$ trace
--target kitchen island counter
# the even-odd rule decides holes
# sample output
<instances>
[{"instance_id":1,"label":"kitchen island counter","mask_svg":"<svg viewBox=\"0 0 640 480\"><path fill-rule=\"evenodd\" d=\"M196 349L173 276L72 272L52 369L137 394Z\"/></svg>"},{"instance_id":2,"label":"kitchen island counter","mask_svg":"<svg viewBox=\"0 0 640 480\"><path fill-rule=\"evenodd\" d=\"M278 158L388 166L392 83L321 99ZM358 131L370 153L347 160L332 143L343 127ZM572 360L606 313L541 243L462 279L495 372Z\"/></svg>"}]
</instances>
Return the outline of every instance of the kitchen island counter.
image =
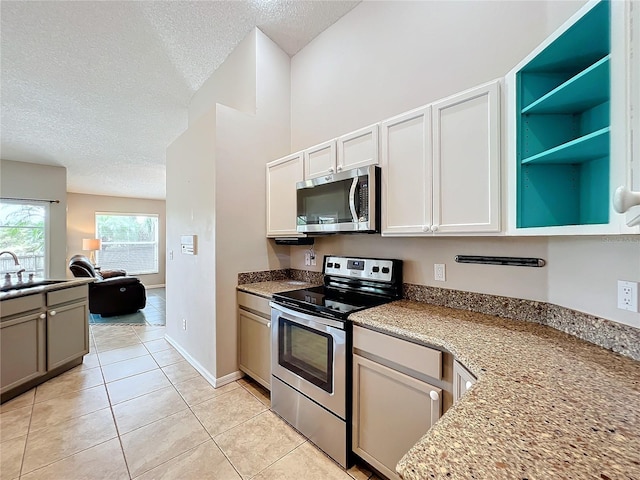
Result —
<instances>
[{"instance_id":1,"label":"kitchen island counter","mask_svg":"<svg viewBox=\"0 0 640 480\"><path fill-rule=\"evenodd\" d=\"M0 292L0 301L12 299L29 295L69 288L95 282L94 278L88 277L86 278L78 278L59 280L53 280L49 279L45 280L39 279L32 282L27 282L20 284L15 284L15 288L8 287L8 291ZM38 284L42 282L52 282L54 283Z\"/></svg>"},{"instance_id":2,"label":"kitchen island counter","mask_svg":"<svg viewBox=\"0 0 640 480\"><path fill-rule=\"evenodd\" d=\"M352 314L349 318L356 324L407 340L449 351L477 377L478 381L424 436L399 462L396 470L404 479L447 478L561 478L640 479L640 374L640 363L546 326L406 300L402 300Z\"/></svg>"}]
</instances>

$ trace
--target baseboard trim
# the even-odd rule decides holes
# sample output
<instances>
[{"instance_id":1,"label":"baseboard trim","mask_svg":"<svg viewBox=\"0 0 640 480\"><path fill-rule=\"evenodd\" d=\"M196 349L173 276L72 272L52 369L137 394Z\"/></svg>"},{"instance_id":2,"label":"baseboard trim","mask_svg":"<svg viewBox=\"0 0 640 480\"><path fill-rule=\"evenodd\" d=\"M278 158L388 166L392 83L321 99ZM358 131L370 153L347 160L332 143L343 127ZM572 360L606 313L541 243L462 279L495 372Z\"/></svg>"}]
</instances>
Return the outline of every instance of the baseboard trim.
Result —
<instances>
[{"instance_id":1,"label":"baseboard trim","mask_svg":"<svg viewBox=\"0 0 640 480\"><path fill-rule=\"evenodd\" d=\"M214 388L218 388L241 378L245 375L241 371L236 371L219 378L217 378L213 375L201 364L194 358L176 341L168 335L166 333L164 339L170 344L184 357L186 361L198 371Z\"/></svg>"},{"instance_id":2,"label":"baseboard trim","mask_svg":"<svg viewBox=\"0 0 640 480\"><path fill-rule=\"evenodd\" d=\"M155 285L145 285L145 288L148 289L152 289L165 288L165 284L157 284Z\"/></svg>"}]
</instances>

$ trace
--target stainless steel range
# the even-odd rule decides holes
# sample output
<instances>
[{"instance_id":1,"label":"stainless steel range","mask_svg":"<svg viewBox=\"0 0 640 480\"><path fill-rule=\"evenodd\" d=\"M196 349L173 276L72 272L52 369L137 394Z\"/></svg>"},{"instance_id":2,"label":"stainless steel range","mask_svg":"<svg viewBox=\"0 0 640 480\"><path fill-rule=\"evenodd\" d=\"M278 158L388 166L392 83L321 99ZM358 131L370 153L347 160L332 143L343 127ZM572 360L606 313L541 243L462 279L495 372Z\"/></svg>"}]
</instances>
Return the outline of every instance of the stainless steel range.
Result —
<instances>
[{"instance_id":1,"label":"stainless steel range","mask_svg":"<svg viewBox=\"0 0 640 480\"><path fill-rule=\"evenodd\" d=\"M401 298L402 278L402 261L395 260L334 256L325 256L323 266L324 286L275 294L271 303L272 369L271 401L273 410L345 468L350 465L351 377L351 325L347 318L350 313L386 303Z\"/></svg>"}]
</instances>

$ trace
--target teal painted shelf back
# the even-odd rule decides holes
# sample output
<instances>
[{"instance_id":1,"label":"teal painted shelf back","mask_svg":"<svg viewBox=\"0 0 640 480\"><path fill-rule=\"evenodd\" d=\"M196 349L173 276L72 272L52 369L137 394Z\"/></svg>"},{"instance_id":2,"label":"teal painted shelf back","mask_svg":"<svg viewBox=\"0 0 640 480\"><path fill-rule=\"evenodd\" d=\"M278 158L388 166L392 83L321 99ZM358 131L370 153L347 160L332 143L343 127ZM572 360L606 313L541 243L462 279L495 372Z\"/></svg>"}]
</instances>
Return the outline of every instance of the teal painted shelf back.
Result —
<instances>
[{"instance_id":1,"label":"teal painted shelf back","mask_svg":"<svg viewBox=\"0 0 640 480\"><path fill-rule=\"evenodd\" d=\"M517 96L517 227L522 228L570 225L605 224L609 222L610 93L610 7L608 1L604 0L594 6L531 60L516 74Z\"/></svg>"}]
</instances>

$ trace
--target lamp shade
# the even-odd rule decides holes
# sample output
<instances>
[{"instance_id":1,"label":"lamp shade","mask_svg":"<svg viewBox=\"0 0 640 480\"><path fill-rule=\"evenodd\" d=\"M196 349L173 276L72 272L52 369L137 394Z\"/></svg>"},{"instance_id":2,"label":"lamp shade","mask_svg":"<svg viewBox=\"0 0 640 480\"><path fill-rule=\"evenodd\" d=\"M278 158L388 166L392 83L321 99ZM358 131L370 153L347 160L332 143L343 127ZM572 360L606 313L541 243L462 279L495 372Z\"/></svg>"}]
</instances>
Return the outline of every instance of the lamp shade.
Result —
<instances>
[{"instance_id":1,"label":"lamp shade","mask_svg":"<svg viewBox=\"0 0 640 480\"><path fill-rule=\"evenodd\" d=\"M82 244L82 249L86 251L93 251L100 250L101 248L101 239L83 239Z\"/></svg>"}]
</instances>

